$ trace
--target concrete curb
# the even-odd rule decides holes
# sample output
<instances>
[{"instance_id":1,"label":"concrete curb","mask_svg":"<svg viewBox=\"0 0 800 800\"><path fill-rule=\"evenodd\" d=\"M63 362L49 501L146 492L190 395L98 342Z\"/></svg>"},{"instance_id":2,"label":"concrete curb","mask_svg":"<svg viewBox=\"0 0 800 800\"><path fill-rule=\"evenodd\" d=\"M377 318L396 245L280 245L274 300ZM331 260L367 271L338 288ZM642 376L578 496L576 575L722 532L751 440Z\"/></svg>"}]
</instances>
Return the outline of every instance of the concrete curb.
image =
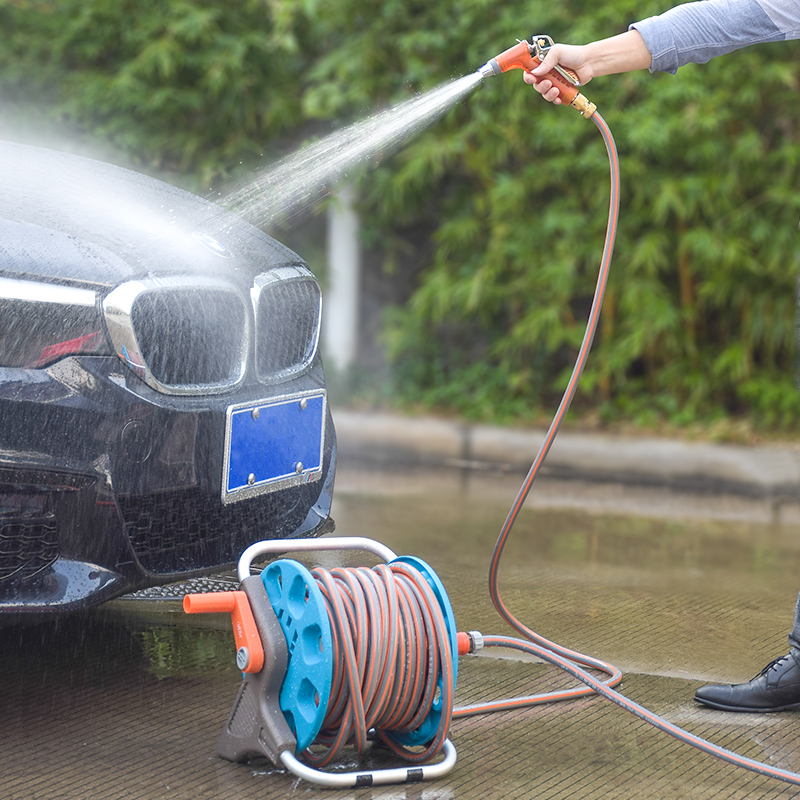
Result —
<instances>
[{"instance_id":1,"label":"concrete curb","mask_svg":"<svg viewBox=\"0 0 800 800\"><path fill-rule=\"evenodd\" d=\"M560 433L547 458L542 474L552 477L676 488L687 490L739 493L754 497L800 498L800 445L749 446L685 442L665 439L564 431ZM343 463L447 466L462 469L526 473L544 440L545 430L521 430L430 418L411 417L395 414L338 410L334 414L339 456Z\"/></svg>"}]
</instances>

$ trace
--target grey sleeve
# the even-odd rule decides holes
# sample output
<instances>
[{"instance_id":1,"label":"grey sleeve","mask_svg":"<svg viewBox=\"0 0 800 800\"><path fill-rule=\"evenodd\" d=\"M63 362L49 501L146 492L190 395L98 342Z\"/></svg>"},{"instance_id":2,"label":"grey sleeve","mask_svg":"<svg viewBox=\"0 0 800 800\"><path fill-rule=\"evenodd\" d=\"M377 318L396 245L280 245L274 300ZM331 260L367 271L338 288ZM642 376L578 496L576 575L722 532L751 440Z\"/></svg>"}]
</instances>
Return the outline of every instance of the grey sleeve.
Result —
<instances>
[{"instance_id":1,"label":"grey sleeve","mask_svg":"<svg viewBox=\"0 0 800 800\"><path fill-rule=\"evenodd\" d=\"M675 7L661 15L645 19L630 26L641 34L653 58L650 72L659 71L675 73L680 66L689 63L704 63L717 56L754 44L800 38L800 0L700 0Z\"/></svg>"}]
</instances>

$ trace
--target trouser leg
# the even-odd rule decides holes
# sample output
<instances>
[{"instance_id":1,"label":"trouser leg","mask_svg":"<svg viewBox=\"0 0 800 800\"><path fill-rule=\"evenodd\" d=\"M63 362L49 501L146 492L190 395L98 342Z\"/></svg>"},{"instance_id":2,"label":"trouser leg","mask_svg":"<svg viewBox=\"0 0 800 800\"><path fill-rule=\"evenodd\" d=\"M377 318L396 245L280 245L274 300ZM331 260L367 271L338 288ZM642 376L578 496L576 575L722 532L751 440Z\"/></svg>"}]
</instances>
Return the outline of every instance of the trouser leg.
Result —
<instances>
[{"instance_id":1,"label":"trouser leg","mask_svg":"<svg viewBox=\"0 0 800 800\"><path fill-rule=\"evenodd\" d=\"M800 667L800 594L798 597L795 609L793 628L788 638L790 646L790 653Z\"/></svg>"}]
</instances>

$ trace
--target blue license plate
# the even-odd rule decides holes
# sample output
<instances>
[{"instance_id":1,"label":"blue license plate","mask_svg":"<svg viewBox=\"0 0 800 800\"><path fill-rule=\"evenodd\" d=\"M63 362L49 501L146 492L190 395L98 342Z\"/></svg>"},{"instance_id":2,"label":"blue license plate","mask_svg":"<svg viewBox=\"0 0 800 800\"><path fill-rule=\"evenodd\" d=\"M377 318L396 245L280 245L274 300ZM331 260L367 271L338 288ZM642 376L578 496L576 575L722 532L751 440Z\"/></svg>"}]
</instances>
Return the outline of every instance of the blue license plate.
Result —
<instances>
[{"instance_id":1,"label":"blue license plate","mask_svg":"<svg viewBox=\"0 0 800 800\"><path fill-rule=\"evenodd\" d=\"M321 478L326 414L326 396L323 391L263 403L228 407L227 415L222 501L228 502Z\"/></svg>"}]
</instances>

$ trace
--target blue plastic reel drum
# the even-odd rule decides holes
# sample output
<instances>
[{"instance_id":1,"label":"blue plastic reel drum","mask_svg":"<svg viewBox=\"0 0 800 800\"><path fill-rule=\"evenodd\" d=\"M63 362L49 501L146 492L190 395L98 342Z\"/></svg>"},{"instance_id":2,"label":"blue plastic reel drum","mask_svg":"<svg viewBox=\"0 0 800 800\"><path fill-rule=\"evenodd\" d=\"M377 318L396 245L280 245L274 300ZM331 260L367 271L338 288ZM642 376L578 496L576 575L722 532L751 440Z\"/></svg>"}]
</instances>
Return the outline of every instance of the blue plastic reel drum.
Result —
<instances>
[{"instance_id":1,"label":"blue plastic reel drum","mask_svg":"<svg viewBox=\"0 0 800 800\"><path fill-rule=\"evenodd\" d=\"M331 690L333 669L333 645L331 628L324 597L310 571L296 560L285 559L274 562L262 571L261 578L287 641L289 656L286 675L281 689L279 701L283 714L296 737L298 754L310 746L322 727Z\"/></svg>"},{"instance_id":2,"label":"blue plastic reel drum","mask_svg":"<svg viewBox=\"0 0 800 800\"><path fill-rule=\"evenodd\" d=\"M455 693L457 675L458 659L457 631L453 611L446 590L433 569L423 560L413 556L401 556L391 561L387 565L399 562L409 564L421 573L433 591L441 607L450 641L453 665L452 682L452 689ZM434 739L441 721L442 711L441 689L443 681L441 675L438 680L438 690L437 695L427 716L416 730L408 732L390 732L391 737L399 743L407 747L427 744Z\"/></svg>"}]
</instances>

